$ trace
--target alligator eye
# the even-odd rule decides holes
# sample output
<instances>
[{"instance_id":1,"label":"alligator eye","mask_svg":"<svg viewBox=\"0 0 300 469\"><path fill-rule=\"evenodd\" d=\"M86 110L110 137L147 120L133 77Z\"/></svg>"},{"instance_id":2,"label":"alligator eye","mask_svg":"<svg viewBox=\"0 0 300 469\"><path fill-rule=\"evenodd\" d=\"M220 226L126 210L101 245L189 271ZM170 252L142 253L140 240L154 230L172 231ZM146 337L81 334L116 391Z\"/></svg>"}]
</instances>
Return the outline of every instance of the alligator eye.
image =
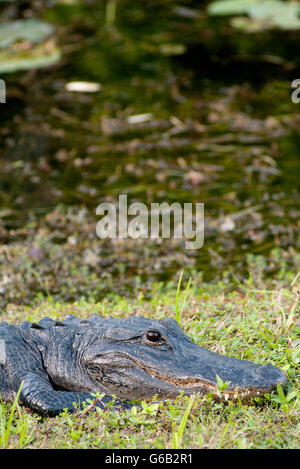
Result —
<instances>
[{"instance_id":1,"label":"alligator eye","mask_svg":"<svg viewBox=\"0 0 300 469\"><path fill-rule=\"evenodd\" d=\"M151 331L147 331L146 335L146 339L150 342L155 343L157 343L163 340L161 334L159 332L152 330Z\"/></svg>"}]
</instances>

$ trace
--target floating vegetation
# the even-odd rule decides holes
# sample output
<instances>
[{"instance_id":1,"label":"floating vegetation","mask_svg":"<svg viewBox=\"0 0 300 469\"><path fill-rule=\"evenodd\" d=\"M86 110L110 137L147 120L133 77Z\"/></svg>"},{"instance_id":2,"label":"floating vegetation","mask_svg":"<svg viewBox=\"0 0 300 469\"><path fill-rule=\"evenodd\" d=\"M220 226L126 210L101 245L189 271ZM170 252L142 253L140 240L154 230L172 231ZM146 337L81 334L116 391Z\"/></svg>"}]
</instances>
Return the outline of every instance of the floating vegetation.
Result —
<instances>
[{"instance_id":1,"label":"floating vegetation","mask_svg":"<svg viewBox=\"0 0 300 469\"><path fill-rule=\"evenodd\" d=\"M286 30L300 29L300 5L295 2L289 2L278 0L267 0L263 1L257 0L217 0L209 4L207 12L211 15L218 15L222 16L233 15L248 15L248 17L239 17L232 19L231 23L234 27L238 27L244 29L249 32L260 31L272 28L278 28Z\"/></svg>"},{"instance_id":2,"label":"floating vegetation","mask_svg":"<svg viewBox=\"0 0 300 469\"><path fill-rule=\"evenodd\" d=\"M0 73L10 73L19 70L27 70L52 65L60 60L61 54L54 37L54 27L46 22L32 18L5 23L0 25Z\"/></svg>"},{"instance_id":3,"label":"floating vegetation","mask_svg":"<svg viewBox=\"0 0 300 469\"><path fill-rule=\"evenodd\" d=\"M29 52L52 41L62 44L63 59L49 71L42 68L5 76L7 104L1 106L0 201L0 305L29 302L38 294L49 295L60 300L73 301L82 296L99 298L113 292L124 295L149 294L152 283L177 280L179 272L184 269L183 289L194 272L206 282L238 278L240 282L252 272L259 279L264 276L281 281L286 271L299 272L299 216L300 212L299 181L299 107L291 101L291 77L300 77L298 31L267 30L263 35L242 34L228 25L227 17L207 15L206 5L197 9L174 7L173 3L157 0L155 11L151 2L90 2L53 2L49 8L35 2L37 10L30 10L30 20L11 3L10 17L18 22L15 31L0 37L8 50L18 45L30 43ZM180 239L98 239L96 233L96 207L102 202L116 203L120 194L127 194L129 205L133 202L205 203L205 239L202 249L188 251Z\"/></svg>"}]
</instances>

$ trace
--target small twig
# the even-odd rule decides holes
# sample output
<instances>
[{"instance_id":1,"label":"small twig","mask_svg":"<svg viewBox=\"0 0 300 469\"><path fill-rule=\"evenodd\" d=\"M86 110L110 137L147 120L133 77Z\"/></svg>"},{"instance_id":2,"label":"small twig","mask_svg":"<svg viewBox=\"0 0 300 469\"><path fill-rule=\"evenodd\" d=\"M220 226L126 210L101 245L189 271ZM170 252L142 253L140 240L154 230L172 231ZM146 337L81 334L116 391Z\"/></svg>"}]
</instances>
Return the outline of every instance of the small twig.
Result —
<instances>
[{"instance_id":1,"label":"small twig","mask_svg":"<svg viewBox=\"0 0 300 469\"><path fill-rule=\"evenodd\" d=\"M7 246L5 244L4 246L3 244L2 249L8 262L11 263L12 263L12 257L11 257Z\"/></svg>"},{"instance_id":2,"label":"small twig","mask_svg":"<svg viewBox=\"0 0 300 469\"><path fill-rule=\"evenodd\" d=\"M300 271L299 271L293 280L291 284L291 287L293 287L293 286L297 280L300 275Z\"/></svg>"},{"instance_id":3,"label":"small twig","mask_svg":"<svg viewBox=\"0 0 300 469\"><path fill-rule=\"evenodd\" d=\"M247 292L254 293L260 293L271 294L275 294L278 292L275 290L267 290L251 289L247 288L241 284L240 283L240 288ZM286 293L282 292L281 294L284 296L291 297L293 297L293 295Z\"/></svg>"},{"instance_id":4,"label":"small twig","mask_svg":"<svg viewBox=\"0 0 300 469\"><path fill-rule=\"evenodd\" d=\"M88 413L95 407L96 403L101 401L102 398L98 397L80 414L80 417L82 417L86 415ZM105 408L104 410L106 410ZM107 409L107 406L106 407Z\"/></svg>"},{"instance_id":5,"label":"small twig","mask_svg":"<svg viewBox=\"0 0 300 469\"><path fill-rule=\"evenodd\" d=\"M280 307L278 306L281 306L282 292L282 288L281 288L278 293L276 300L275 308L276 310Z\"/></svg>"}]
</instances>

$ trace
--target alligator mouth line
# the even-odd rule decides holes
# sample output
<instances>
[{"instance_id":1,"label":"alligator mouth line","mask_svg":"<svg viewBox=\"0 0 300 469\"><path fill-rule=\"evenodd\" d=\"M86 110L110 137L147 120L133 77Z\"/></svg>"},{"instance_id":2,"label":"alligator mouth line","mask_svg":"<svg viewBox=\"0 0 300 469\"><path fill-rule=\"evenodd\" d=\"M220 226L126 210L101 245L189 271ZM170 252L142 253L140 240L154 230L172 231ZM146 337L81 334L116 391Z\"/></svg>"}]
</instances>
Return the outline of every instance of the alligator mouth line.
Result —
<instances>
[{"instance_id":1,"label":"alligator mouth line","mask_svg":"<svg viewBox=\"0 0 300 469\"><path fill-rule=\"evenodd\" d=\"M172 384L177 387L189 388L191 391L194 387L196 393L199 388L203 391L204 395L212 392L214 397L218 398L220 400L226 400L232 399L236 400L254 397L265 396L263 395L269 391L257 388L249 389L238 388L238 386L233 390L228 390L220 391L217 386L203 379L191 378L184 378L180 380L165 377L156 373L157 372L149 371L145 368L142 368L153 377Z\"/></svg>"},{"instance_id":2,"label":"alligator mouth line","mask_svg":"<svg viewBox=\"0 0 300 469\"><path fill-rule=\"evenodd\" d=\"M260 397L271 391L266 389L254 388L249 389L247 388L239 388L237 385L235 389L226 390L222 391L218 389L217 384L212 383L204 379L198 378L182 378L174 379L163 375L157 371L146 366L137 360L122 352L118 357L122 356L133 363L139 368L144 371L153 378L158 379L164 382L169 383L182 390L187 389L191 390L195 389L195 393L201 391L202 394L207 394L211 392L213 393L213 397L219 400L231 400L246 399L254 397ZM103 361L100 361L99 364L103 364ZM114 364L110 362L112 367Z\"/></svg>"}]
</instances>

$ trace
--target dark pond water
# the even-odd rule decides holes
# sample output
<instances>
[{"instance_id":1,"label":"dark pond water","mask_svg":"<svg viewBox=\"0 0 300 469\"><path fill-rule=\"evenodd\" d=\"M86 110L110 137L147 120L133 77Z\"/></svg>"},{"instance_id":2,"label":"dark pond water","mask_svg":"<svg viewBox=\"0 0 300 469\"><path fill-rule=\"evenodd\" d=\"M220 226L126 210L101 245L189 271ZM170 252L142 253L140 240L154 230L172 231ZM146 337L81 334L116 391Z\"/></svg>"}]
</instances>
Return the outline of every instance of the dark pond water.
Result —
<instances>
[{"instance_id":1,"label":"dark pond water","mask_svg":"<svg viewBox=\"0 0 300 469\"><path fill-rule=\"evenodd\" d=\"M23 280L31 268L40 269L40 275L56 277L43 288L41 282L32 283L32 291L61 292L57 279L64 270L62 259L66 256L70 265L86 265L86 276L102 277L105 287L124 294L137 276L141 282L173 279L183 267L187 276L192 272L202 272L205 282L233 274L242 280L255 268L276 279L286 269L299 270L299 219L300 211L299 192L300 170L299 145L300 105L291 102L291 80L300 77L298 46L300 34L271 31L253 35L234 32L225 21L206 18L204 7L191 17L171 1L131 2L124 0L116 3L115 16L110 17L106 2L52 2L47 8L38 2L32 13L56 25L63 56L61 62L49 69L6 75L8 103L1 106L0 213L2 243L10 249L9 275L19 272ZM128 202L203 202L205 206L205 243L200 250L186 251L184 243L174 240L154 241L101 241L96 236L96 206L103 201L117 201L120 194L128 194ZM101 90L95 93L78 93L67 91L66 84L74 80L100 82ZM80 290L80 277L72 291L81 294L87 288L88 280ZM195 7L192 2L183 2L185 6ZM7 268L5 253L3 271ZM66 271L60 283L65 283ZM56 260L59 267L53 270Z\"/></svg>"}]
</instances>

